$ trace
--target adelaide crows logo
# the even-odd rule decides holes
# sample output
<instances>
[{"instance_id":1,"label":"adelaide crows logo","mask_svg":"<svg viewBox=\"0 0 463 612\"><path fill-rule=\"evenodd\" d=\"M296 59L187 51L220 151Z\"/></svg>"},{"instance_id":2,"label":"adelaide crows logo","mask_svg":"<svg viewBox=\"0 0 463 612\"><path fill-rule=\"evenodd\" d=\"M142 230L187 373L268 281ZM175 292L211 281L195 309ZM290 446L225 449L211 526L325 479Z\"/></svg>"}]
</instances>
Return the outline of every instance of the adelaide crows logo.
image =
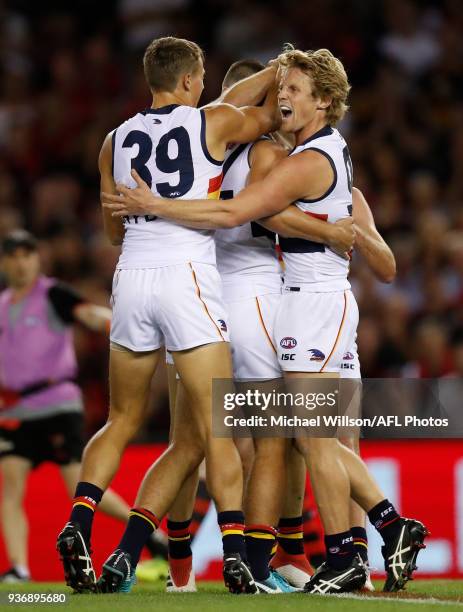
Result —
<instances>
[{"instance_id":1,"label":"adelaide crows logo","mask_svg":"<svg viewBox=\"0 0 463 612\"><path fill-rule=\"evenodd\" d=\"M309 357L311 361L323 361L325 358L325 354L321 351L317 349L310 349L308 350L309 354Z\"/></svg>"}]
</instances>

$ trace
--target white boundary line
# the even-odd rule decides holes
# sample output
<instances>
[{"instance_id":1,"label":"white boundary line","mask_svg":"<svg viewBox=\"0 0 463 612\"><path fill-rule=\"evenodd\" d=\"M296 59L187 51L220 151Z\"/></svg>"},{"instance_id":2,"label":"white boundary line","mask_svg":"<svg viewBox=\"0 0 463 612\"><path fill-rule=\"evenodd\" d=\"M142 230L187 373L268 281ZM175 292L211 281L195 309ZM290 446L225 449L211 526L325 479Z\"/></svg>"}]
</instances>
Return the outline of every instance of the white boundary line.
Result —
<instances>
[{"instance_id":1,"label":"white boundary line","mask_svg":"<svg viewBox=\"0 0 463 612\"><path fill-rule=\"evenodd\" d=\"M416 604L443 605L449 605L458 606L463 608L463 602L448 600L440 600L433 597L427 598L408 598L373 596L369 596L350 593L344 593L342 594L329 594L328 597L351 599L369 601L386 601L395 604L403 604L407 603Z\"/></svg>"}]
</instances>

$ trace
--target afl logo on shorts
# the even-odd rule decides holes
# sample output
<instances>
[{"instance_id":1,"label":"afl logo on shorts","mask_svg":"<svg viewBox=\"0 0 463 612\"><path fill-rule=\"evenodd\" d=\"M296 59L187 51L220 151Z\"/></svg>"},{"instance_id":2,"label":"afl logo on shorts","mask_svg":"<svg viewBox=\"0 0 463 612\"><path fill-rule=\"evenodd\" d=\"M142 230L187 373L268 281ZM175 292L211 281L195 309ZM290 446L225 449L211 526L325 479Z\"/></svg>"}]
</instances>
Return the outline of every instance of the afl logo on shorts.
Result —
<instances>
[{"instance_id":1,"label":"afl logo on shorts","mask_svg":"<svg viewBox=\"0 0 463 612\"><path fill-rule=\"evenodd\" d=\"M225 321L221 319L218 320L219 326L221 331L227 332L227 326Z\"/></svg>"},{"instance_id":2,"label":"afl logo on shorts","mask_svg":"<svg viewBox=\"0 0 463 612\"><path fill-rule=\"evenodd\" d=\"M354 355L350 352L346 352L343 356L343 360L352 360L354 359Z\"/></svg>"},{"instance_id":3,"label":"afl logo on shorts","mask_svg":"<svg viewBox=\"0 0 463 612\"><path fill-rule=\"evenodd\" d=\"M322 361L326 358L323 352L317 349L309 349L309 356L311 361Z\"/></svg>"},{"instance_id":4,"label":"afl logo on shorts","mask_svg":"<svg viewBox=\"0 0 463 612\"><path fill-rule=\"evenodd\" d=\"M296 347L297 346L297 342L295 338L289 337L284 337L280 342L280 346L283 348L288 349L292 349Z\"/></svg>"}]
</instances>

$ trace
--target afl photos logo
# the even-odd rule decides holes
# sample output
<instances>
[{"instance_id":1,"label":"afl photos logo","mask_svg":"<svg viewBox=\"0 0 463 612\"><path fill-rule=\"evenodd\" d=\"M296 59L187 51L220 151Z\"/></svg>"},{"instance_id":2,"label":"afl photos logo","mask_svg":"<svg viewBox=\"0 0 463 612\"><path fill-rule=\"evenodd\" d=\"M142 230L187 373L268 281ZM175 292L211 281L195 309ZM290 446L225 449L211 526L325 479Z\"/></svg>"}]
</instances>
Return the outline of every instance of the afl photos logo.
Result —
<instances>
[{"instance_id":1,"label":"afl photos logo","mask_svg":"<svg viewBox=\"0 0 463 612\"><path fill-rule=\"evenodd\" d=\"M292 349L296 347L297 346L297 342L295 338L289 337L284 337L280 342L280 346L283 348L288 349Z\"/></svg>"}]
</instances>

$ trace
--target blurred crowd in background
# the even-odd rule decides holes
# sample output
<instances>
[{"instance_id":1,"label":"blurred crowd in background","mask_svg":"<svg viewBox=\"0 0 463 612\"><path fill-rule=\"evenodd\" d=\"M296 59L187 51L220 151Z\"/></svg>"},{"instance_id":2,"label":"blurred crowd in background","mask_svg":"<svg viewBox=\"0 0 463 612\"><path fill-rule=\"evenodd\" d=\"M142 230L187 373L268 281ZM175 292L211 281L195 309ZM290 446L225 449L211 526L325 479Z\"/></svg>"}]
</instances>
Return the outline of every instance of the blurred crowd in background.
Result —
<instances>
[{"instance_id":1,"label":"blurred crowd in background","mask_svg":"<svg viewBox=\"0 0 463 612\"><path fill-rule=\"evenodd\" d=\"M95 303L108 304L118 251L104 239L100 214L97 157L105 135L129 116L150 105L150 95L144 80L141 60L145 46L155 36L174 35L196 40L206 51L206 79L203 104L218 96L223 75L231 62L244 58L269 59L279 54L284 41L303 49L327 47L343 61L353 86L349 113L339 128L348 141L354 165L354 184L365 192L380 231L396 254L398 273L393 285L379 285L360 260L354 255L351 278L361 311L358 342L364 377L400 376L429 377L463 375L463 13L460 0L309 0L118 0L79 0L71 5L57 1L0 0L0 235L22 225L40 237L45 272L69 282ZM107 408L107 339L77 330L76 341L86 399L89 433L104 421ZM161 370L154 381L153 414L143 434L147 439L168 428L166 378Z\"/></svg>"}]
</instances>

